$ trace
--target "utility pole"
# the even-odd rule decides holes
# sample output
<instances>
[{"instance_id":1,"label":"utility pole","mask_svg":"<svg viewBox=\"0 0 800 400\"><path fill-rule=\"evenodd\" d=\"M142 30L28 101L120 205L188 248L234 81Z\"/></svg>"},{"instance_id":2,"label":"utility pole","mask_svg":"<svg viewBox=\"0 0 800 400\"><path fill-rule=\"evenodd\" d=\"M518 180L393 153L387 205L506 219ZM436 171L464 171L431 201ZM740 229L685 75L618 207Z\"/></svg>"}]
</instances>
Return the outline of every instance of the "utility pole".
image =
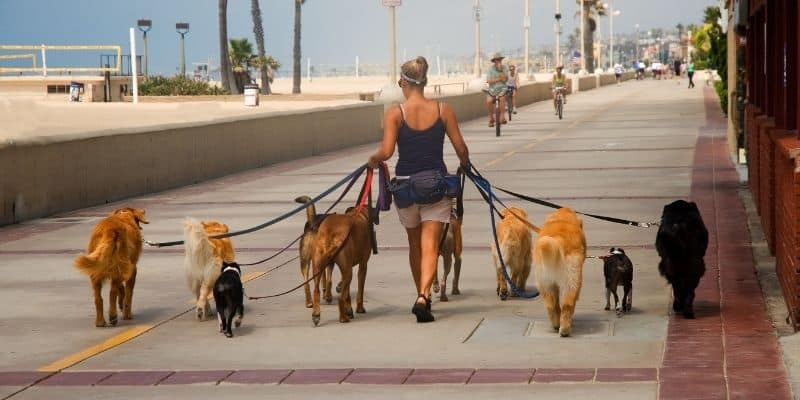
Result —
<instances>
[{"instance_id":1,"label":"utility pole","mask_svg":"<svg viewBox=\"0 0 800 400\"><path fill-rule=\"evenodd\" d=\"M475 55L473 67L473 72L475 76L481 76L480 53L480 0L474 0L473 15L474 13L474 23L475 27L474 31L474 35Z\"/></svg>"},{"instance_id":2,"label":"utility pole","mask_svg":"<svg viewBox=\"0 0 800 400\"><path fill-rule=\"evenodd\" d=\"M389 6L390 46L390 82L394 82L397 81L397 67L396 40L396 6L399 5L399 0L396 5L391 3Z\"/></svg>"},{"instance_id":3,"label":"utility pole","mask_svg":"<svg viewBox=\"0 0 800 400\"><path fill-rule=\"evenodd\" d=\"M585 0L580 0L580 31L581 37L580 41L581 45L581 58L580 56L581 64L581 72L586 72L586 62L585 35L585 19L584 10Z\"/></svg>"},{"instance_id":4,"label":"utility pole","mask_svg":"<svg viewBox=\"0 0 800 400\"><path fill-rule=\"evenodd\" d=\"M561 47L560 42L561 28L560 21L561 17L560 6L560 0L556 0L555 26L555 53L554 51L555 59L555 66L561 65Z\"/></svg>"},{"instance_id":5,"label":"utility pole","mask_svg":"<svg viewBox=\"0 0 800 400\"><path fill-rule=\"evenodd\" d=\"M529 12L529 0L525 0L525 4L524 11L525 15L523 24L524 28L524 43L525 49L524 53L525 63L525 74L528 78L530 76L529 61L529 34L531 23Z\"/></svg>"},{"instance_id":6,"label":"utility pole","mask_svg":"<svg viewBox=\"0 0 800 400\"><path fill-rule=\"evenodd\" d=\"M613 69L614 65L614 47L613 26L614 12L613 4L613 0L609 0L610 30L609 40L610 42L609 55L610 65Z\"/></svg>"}]
</instances>

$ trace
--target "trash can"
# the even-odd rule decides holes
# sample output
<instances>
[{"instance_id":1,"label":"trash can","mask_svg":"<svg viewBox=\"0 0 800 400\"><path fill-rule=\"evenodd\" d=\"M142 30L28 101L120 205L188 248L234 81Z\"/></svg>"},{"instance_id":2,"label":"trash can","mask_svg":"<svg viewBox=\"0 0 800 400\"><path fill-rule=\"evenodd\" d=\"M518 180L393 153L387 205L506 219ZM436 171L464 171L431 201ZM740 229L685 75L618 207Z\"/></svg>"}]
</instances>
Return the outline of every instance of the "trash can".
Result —
<instances>
[{"instance_id":1,"label":"trash can","mask_svg":"<svg viewBox=\"0 0 800 400\"><path fill-rule=\"evenodd\" d=\"M244 102L245 106L259 106L259 89L258 85L249 84L244 86Z\"/></svg>"},{"instance_id":2,"label":"trash can","mask_svg":"<svg viewBox=\"0 0 800 400\"><path fill-rule=\"evenodd\" d=\"M70 81L69 100L71 102L79 102L80 100L81 90L83 86L83 84L76 82L72 81L71 83Z\"/></svg>"}]
</instances>

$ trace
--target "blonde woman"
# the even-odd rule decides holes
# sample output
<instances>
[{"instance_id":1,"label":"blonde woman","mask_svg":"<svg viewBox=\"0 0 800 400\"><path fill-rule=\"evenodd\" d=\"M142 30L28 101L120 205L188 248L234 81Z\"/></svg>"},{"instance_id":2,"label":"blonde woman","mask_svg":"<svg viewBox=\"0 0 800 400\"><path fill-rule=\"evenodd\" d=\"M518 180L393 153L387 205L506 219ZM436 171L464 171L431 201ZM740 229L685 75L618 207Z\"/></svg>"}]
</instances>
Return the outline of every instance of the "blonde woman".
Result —
<instances>
[{"instance_id":1,"label":"blonde woman","mask_svg":"<svg viewBox=\"0 0 800 400\"><path fill-rule=\"evenodd\" d=\"M392 157L396 145L399 154L395 173L398 178L407 177L424 171L435 170L447 174L447 168L443 159L444 137L448 137L460 161L461 166L469 166L469 154L453 110L445 103L427 99L424 95L424 88L427 82L428 63L422 56L404 63L401 68L401 77L398 83L406 100L398 107L393 107L387 110L384 117L384 133L382 142L375 153L369 157L368 163L371 168L377 167L379 163ZM444 224L449 221L452 204L451 198L444 197L434 203L424 204L414 203L403 208L397 208L401 224L405 227L408 239L410 268L414 280L417 297L411 309L418 322L431 322L435 319L431 311L431 288L436 272L438 262L439 244Z\"/></svg>"}]
</instances>

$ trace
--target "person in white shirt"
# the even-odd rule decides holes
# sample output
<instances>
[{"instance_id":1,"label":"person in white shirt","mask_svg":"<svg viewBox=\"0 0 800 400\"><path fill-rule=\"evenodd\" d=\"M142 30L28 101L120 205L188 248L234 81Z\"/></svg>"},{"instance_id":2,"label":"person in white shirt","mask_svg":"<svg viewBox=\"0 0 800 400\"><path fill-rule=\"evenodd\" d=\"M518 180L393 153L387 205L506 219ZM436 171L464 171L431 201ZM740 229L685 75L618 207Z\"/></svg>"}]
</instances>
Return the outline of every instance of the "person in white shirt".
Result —
<instances>
[{"instance_id":1,"label":"person in white shirt","mask_svg":"<svg viewBox=\"0 0 800 400\"><path fill-rule=\"evenodd\" d=\"M516 96L519 80L519 75L516 71L516 67L513 63L509 63L508 67L509 73L508 78L506 82L511 98L512 113L517 114Z\"/></svg>"},{"instance_id":2,"label":"person in white shirt","mask_svg":"<svg viewBox=\"0 0 800 400\"><path fill-rule=\"evenodd\" d=\"M617 85L620 85L621 77L623 70L622 66L618 63L614 65L614 71Z\"/></svg>"}]
</instances>

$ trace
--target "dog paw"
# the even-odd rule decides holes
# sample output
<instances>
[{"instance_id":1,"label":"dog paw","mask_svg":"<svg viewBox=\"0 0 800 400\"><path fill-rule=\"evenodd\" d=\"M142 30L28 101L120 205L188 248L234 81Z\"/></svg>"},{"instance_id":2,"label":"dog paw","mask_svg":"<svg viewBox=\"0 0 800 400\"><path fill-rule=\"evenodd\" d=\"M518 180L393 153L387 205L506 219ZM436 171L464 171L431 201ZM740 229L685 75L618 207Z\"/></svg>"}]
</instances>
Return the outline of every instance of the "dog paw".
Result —
<instances>
[{"instance_id":1,"label":"dog paw","mask_svg":"<svg viewBox=\"0 0 800 400\"><path fill-rule=\"evenodd\" d=\"M562 337L566 337L570 336L570 329L566 328L560 328L558 331L560 336Z\"/></svg>"},{"instance_id":2,"label":"dog paw","mask_svg":"<svg viewBox=\"0 0 800 400\"><path fill-rule=\"evenodd\" d=\"M240 319L238 319L234 321L234 325L237 329L238 328L241 326L242 322L242 320Z\"/></svg>"},{"instance_id":3,"label":"dog paw","mask_svg":"<svg viewBox=\"0 0 800 400\"><path fill-rule=\"evenodd\" d=\"M347 310L346 314L348 317L349 318L354 318L354 313L352 308L351 308Z\"/></svg>"},{"instance_id":4,"label":"dog paw","mask_svg":"<svg viewBox=\"0 0 800 400\"><path fill-rule=\"evenodd\" d=\"M619 318L620 316L621 318L623 314L623 310L621 309L616 309L615 312L616 312L616 316Z\"/></svg>"},{"instance_id":5,"label":"dog paw","mask_svg":"<svg viewBox=\"0 0 800 400\"><path fill-rule=\"evenodd\" d=\"M333 299L331 295L330 297L325 297L324 299L327 304L331 304L333 303Z\"/></svg>"},{"instance_id":6,"label":"dog paw","mask_svg":"<svg viewBox=\"0 0 800 400\"><path fill-rule=\"evenodd\" d=\"M604 308L604 310L608 311L610 310L610 306L608 303Z\"/></svg>"},{"instance_id":7,"label":"dog paw","mask_svg":"<svg viewBox=\"0 0 800 400\"><path fill-rule=\"evenodd\" d=\"M451 292L452 295L459 295L461 294L460 290L456 287L454 287Z\"/></svg>"},{"instance_id":8,"label":"dog paw","mask_svg":"<svg viewBox=\"0 0 800 400\"><path fill-rule=\"evenodd\" d=\"M433 284L432 289L434 293L439 293L440 289L440 285L438 281L435 281Z\"/></svg>"},{"instance_id":9,"label":"dog paw","mask_svg":"<svg viewBox=\"0 0 800 400\"><path fill-rule=\"evenodd\" d=\"M305 305L306 308L311 308L313 307L313 303L307 302Z\"/></svg>"},{"instance_id":10,"label":"dog paw","mask_svg":"<svg viewBox=\"0 0 800 400\"><path fill-rule=\"evenodd\" d=\"M364 307L362 306L358 306L356 310L356 312L361 314L366 313L366 311Z\"/></svg>"},{"instance_id":11,"label":"dog paw","mask_svg":"<svg viewBox=\"0 0 800 400\"><path fill-rule=\"evenodd\" d=\"M116 326L118 322L118 320L117 316L110 316L109 318L109 322L111 326Z\"/></svg>"},{"instance_id":12,"label":"dog paw","mask_svg":"<svg viewBox=\"0 0 800 400\"><path fill-rule=\"evenodd\" d=\"M499 295L501 300L504 301L509 297L509 292L505 289L502 290L501 289Z\"/></svg>"},{"instance_id":13,"label":"dog paw","mask_svg":"<svg viewBox=\"0 0 800 400\"><path fill-rule=\"evenodd\" d=\"M339 282L336 286L335 290L336 290L337 293L340 293L342 289L342 282Z\"/></svg>"},{"instance_id":14,"label":"dog paw","mask_svg":"<svg viewBox=\"0 0 800 400\"><path fill-rule=\"evenodd\" d=\"M443 302L448 302L449 300L448 296L443 292L442 293L440 297L440 301Z\"/></svg>"},{"instance_id":15,"label":"dog paw","mask_svg":"<svg viewBox=\"0 0 800 400\"><path fill-rule=\"evenodd\" d=\"M95 324L96 327L106 327L107 325L105 321L106 320L97 320Z\"/></svg>"},{"instance_id":16,"label":"dog paw","mask_svg":"<svg viewBox=\"0 0 800 400\"><path fill-rule=\"evenodd\" d=\"M196 319L200 321L204 320L205 318L205 312L203 308L199 307L197 307L196 310Z\"/></svg>"},{"instance_id":17,"label":"dog paw","mask_svg":"<svg viewBox=\"0 0 800 400\"><path fill-rule=\"evenodd\" d=\"M132 314L130 313L124 313L123 315L123 319L126 320L132 320L133 318Z\"/></svg>"},{"instance_id":18,"label":"dog paw","mask_svg":"<svg viewBox=\"0 0 800 400\"><path fill-rule=\"evenodd\" d=\"M320 316L318 315L312 315L312 321L315 327L317 327L319 324L320 320Z\"/></svg>"},{"instance_id":19,"label":"dog paw","mask_svg":"<svg viewBox=\"0 0 800 400\"><path fill-rule=\"evenodd\" d=\"M695 315L693 311L684 311L683 314L684 318L687 319L694 319L695 317Z\"/></svg>"},{"instance_id":20,"label":"dog paw","mask_svg":"<svg viewBox=\"0 0 800 400\"><path fill-rule=\"evenodd\" d=\"M227 332L225 332L225 336L228 338L232 338L233 337L233 333L229 331Z\"/></svg>"},{"instance_id":21,"label":"dog paw","mask_svg":"<svg viewBox=\"0 0 800 400\"><path fill-rule=\"evenodd\" d=\"M347 317L347 316L343 316L339 318L339 322L342 323L348 323L350 322L350 318Z\"/></svg>"}]
</instances>

